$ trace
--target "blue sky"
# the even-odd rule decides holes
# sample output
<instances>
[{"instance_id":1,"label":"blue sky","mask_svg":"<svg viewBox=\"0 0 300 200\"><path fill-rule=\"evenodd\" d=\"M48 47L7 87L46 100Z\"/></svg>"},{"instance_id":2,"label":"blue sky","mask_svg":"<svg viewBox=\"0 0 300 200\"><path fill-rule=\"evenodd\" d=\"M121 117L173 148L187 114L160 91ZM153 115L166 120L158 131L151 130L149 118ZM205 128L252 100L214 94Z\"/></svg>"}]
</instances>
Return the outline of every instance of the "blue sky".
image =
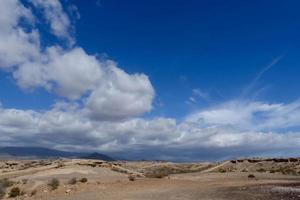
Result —
<instances>
[{"instance_id":1,"label":"blue sky","mask_svg":"<svg viewBox=\"0 0 300 200\"><path fill-rule=\"evenodd\" d=\"M180 118L195 107L207 106L208 104L235 98L258 73L275 58L283 56L280 62L263 76L255 89L258 90L263 87L269 87L257 98L273 102L282 101L287 102L293 100L299 96L297 89L299 70L299 42L298 37L300 33L299 24L300 17L297 8L299 3L292 1L285 2L279 1L251 1L190 1L186 2L180 1L143 1L109 1L101 0L98 7L94 1L72 1L78 8L81 17L76 23L76 39L78 44L91 54L103 54L115 60L129 73L140 72L148 75L156 91L158 104L162 103L166 106L154 108L155 114ZM1 90L1 94L9 97L2 100L6 106L44 109L56 99L43 91L39 91L29 95L16 89L13 82L4 72L1 76L1 85L5 85ZM184 103L192 95L192 89L198 89L212 96L209 102L200 100L193 106ZM37 99L43 98L43 102L38 102ZM7 94L7 90L12 91Z\"/></svg>"},{"instance_id":2,"label":"blue sky","mask_svg":"<svg viewBox=\"0 0 300 200\"><path fill-rule=\"evenodd\" d=\"M279 101L291 101L298 97L297 86L299 70L299 43L297 39L299 35L299 13L297 8L300 4L295 1L289 1L285 3L281 1L232 1L148 1L144 2L138 1L105 1L100 1L101 6L96 7L89 2L82 2L79 6L82 17L77 26L79 30L77 37L79 43L92 53L103 52L117 61L127 72L143 72L147 74L163 102L168 102L168 106L162 109L167 116L178 117L186 113L187 107L184 103L191 93L192 89L199 88L207 93L212 93L214 101L220 101L238 96L242 89L253 80L257 73L279 56L283 56L282 60L271 70L263 76L257 89L268 86L272 88L259 98L274 102ZM199 101L200 106L207 103Z\"/></svg>"},{"instance_id":3,"label":"blue sky","mask_svg":"<svg viewBox=\"0 0 300 200\"><path fill-rule=\"evenodd\" d=\"M208 151L221 149L229 155L214 153L211 158L218 158L248 155L283 155L296 153L299 149L300 108L299 104L300 44L300 14L298 10L300 2L294 1L224 1L220 0L206 1L161 1L157 0L145 1L131 0L127 1L107 0L87 1L69 0L41 1L13 0L12 3L4 0L2 7L6 9L18 8L18 12L2 14L2 32L0 32L0 76L0 99L2 106L2 120L6 121L0 129L0 144L11 145L14 141L18 145L31 145L32 136L39 137L37 145L67 150L100 151L116 155L125 150L131 150L133 159L148 155L152 158L176 159L177 152L183 149L188 152L188 158L193 159L209 158ZM12 129L20 126L20 122L40 128L30 128L18 139ZM159 145L169 146L171 150L163 154L159 151L155 154L149 153ZM266 149L256 143L263 143L272 137L274 148ZM70 122L75 121L89 130L72 132L77 125ZM61 135L66 140L62 142L51 140L50 135ZM241 148L250 136L254 138L249 147ZM45 133L42 121L48 119L46 128L49 133ZM205 152L200 155L195 154L199 147ZM61 120L50 123L54 116ZM24 123L23 115L31 120ZM234 149L240 149L237 154L232 153ZM53 129L53 123L61 129ZM86 145L79 142L80 139L86 141ZM7 116L11 111L15 117ZM200 143L198 147L191 140ZM143 155L134 152L140 150ZM107 131L108 126L114 131ZM69 122L67 129L64 124ZM23 35L17 32L23 30ZM293 143L293 149L288 148Z\"/></svg>"}]
</instances>

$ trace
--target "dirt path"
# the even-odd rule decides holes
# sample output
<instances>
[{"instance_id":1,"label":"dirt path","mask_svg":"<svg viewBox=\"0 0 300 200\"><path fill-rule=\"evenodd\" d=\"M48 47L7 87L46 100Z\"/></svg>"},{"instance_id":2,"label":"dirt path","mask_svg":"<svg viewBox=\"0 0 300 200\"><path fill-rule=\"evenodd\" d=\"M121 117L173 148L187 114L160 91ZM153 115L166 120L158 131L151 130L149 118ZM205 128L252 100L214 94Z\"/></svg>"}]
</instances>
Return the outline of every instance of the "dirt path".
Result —
<instances>
[{"instance_id":1,"label":"dirt path","mask_svg":"<svg viewBox=\"0 0 300 200\"><path fill-rule=\"evenodd\" d=\"M218 165L208 169L202 171L202 173L206 173L215 171L215 170L220 168L224 166L230 162L231 161L227 161L225 162L224 162Z\"/></svg>"}]
</instances>

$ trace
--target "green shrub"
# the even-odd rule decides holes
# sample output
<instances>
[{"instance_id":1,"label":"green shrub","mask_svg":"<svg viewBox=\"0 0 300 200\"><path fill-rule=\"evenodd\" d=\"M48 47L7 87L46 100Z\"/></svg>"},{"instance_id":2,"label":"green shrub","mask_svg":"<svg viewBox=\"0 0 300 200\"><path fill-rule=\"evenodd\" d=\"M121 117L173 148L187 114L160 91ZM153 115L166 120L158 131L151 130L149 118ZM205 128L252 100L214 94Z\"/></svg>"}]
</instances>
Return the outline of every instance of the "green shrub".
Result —
<instances>
[{"instance_id":1,"label":"green shrub","mask_svg":"<svg viewBox=\"0 0 300 200\"><path fill-rule=\"evenodd\" d=\"M10 190L9 197L16 197L20 195L21 193L21 191L19 187L14 187Z\"/></svg>"},{"instance_id":2,"label":"green shrub","mask_svg":"<svg viewBox=\"0 0 300 200\"><path fill-rule=\"evenodd\" d=\"M50 180L48 184L51 188L53 190L57 189L60 184L58 179L54 178Z\"/></svg>"}]
</instances>

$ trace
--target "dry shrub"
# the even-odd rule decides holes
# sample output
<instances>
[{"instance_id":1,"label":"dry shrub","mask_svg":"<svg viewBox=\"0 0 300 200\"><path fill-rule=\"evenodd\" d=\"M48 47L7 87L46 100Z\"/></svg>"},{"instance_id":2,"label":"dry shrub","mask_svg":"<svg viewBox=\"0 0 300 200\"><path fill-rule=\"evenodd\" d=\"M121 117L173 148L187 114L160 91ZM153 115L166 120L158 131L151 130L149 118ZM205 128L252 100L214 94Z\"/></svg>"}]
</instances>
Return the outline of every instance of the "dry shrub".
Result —
<instances>
[{"instance_id":1,"label":"dry shrub","mask_svg":"<svg viewBox=\"0 0 300 200\"><path fill-rule=\"evenodd\" d=\"M50 180L48 184L51 188L53 190L57 189L60 184L59 180L55 178L54 178Z\"/></svg>"},{"instance_id":2,"label":"dry shrub","mask_svg":"<svg viewBox=\"0 0 300 200\"><path fill-rule=\"evenodd\" d=\"M65 166L65 164L61 162L57 164L56 168L61 168Z\"/></svg>"},{"instance_id":3,"label":"dry shrub","mask_svg":"<svg viewBox=\"0 0 300 200\"><path fill-rule=\"evenodd\" d=\"M131 174L131 175L128 176L128 179L131 181L135 181L135 176Z\"/></svg>"},{"instance_id":4,"label":"dry shrub","mask_svg":"<svg viewBox=\"0 0 300 200\"><path fill-rule=\"evenodd\" d=\"M68 183L71 185L75 185L77 182L77 181L76 177L72 177L74 178L70 179Z\"/></svg>"},{"instance_id":5,"label":"dry shrub","mask_svg":"<svg viewBox=\"0 0 300 200\"><path fill-rule=\"evenodd\" d=\"M14 187L10 190L9 197L16 197L20 195L21 195L21 191L19 187Z\"/></svg>"},{"instance_id":6,"label":"dry shrub","mask_svg":"<svg viewBox=\"0 0 300 200\"><path fill-rule=\"evenodd\" d=\"M28 180L29 179L22 179L22 184L27 184Z\"/></svg>"},{"instance_id":7,"label":"dry shrub","mask_svg":"<svg viewBox=\"0 0 300 200\"><path fill-rule=\"evenodd\" d=\"M83 179L82 177L79 181L82 183L86 183L88 180L85 176Z\"/></svg>"},{"instance_id":8,"label":"dry shrub","mask_svg":"<svg viewBox=\"0 0 300 200\"><path fill-rule=\"evenodd\" d=\"M226 170L222 168L221 167L218 171L221 173L226 173Z\"/></svg>"},{"instance_id":9,"label":"dry shrub","mask_svg":"<svg viewBox=\"0 0 300 200\"><path fill-rule=\"evenodd\" d=\"M248 178L252 179L256 177L254 176L256 175L250 174L249 173Z\"/></svg>"},{"instance_id":10,"label":"dry shrub","mask_svg":"<svg viewBox=\"0 0 300 200\"><path fill-rule=\"evenodd\" d=\"M30 196L32 196L36 195L37 191L36 189L35 189L31 191Z\"/></svg>"},{"instance_id":11,"label":"dry shrub","mask_svg":"<svg viewBox=\"0 0 300 200\"><path fill-rule=\"evenodd\" d=\"M262 173L266 172L266 170L262 168L261 168L256 171Z\"/></svg>"},{"instance_id":12,"label":"dry shrub","mask_svg":"<svg viewBox=\"0 0 300 200\"><path fill-rule=\"evenodd\" d=\"M121 173L123 173L127 174L128 172L128 171L122 168L114 166L112 166L111 170L114 171Z\"/></svg>"},{"instance_id":13,"label":"dry shrub","mask_svg":"<svg viewBox=\"0 0 300 200\"><path fill-rule=\"evenodd\" d=\"M163 178L169 175L169 174L163 171L152 171L154 172L149 172L144 175L148 178Z\"/></svg>"}]
</instances>

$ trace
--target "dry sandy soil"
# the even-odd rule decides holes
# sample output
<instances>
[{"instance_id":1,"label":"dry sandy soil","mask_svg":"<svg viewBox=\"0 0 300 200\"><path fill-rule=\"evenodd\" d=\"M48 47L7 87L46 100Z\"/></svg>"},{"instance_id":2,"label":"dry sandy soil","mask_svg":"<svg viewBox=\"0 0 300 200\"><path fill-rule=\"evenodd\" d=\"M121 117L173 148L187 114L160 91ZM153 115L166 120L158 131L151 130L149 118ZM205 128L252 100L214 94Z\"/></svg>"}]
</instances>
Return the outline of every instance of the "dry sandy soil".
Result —
<instances>
[{"instance_id":1,"label":"dry sandy soil","mask_svg":"<svg viewBox=\"0 0 300 200\"><path fill-rule=\"evenodd\" d=\"M49 199L58 200L62 199L83 200L92 200L96 199L109 200L148 200L152 199L159 200L233 200L293 200L300 199L300 176L298 176L300 164L299 160L249 160L229 161L221 163L205 163L179 164L164 162L110 162L90 160L54 160L0 161L0 179L12 181L14 184L7 187L3 199L10 199L9 194L10 190L14 187L20 188L22 195L15 197L17 199ZM59 179L59 185L57 189L52 190L48 183L53 178ZM73 185L68 182L74 177L78 180L85 177L89 180L84 183L79 181ZM255 178L248 178L249 174L253 174ZM132 177L133 181L128 178Z\"/></svg>"}]
</instances>

